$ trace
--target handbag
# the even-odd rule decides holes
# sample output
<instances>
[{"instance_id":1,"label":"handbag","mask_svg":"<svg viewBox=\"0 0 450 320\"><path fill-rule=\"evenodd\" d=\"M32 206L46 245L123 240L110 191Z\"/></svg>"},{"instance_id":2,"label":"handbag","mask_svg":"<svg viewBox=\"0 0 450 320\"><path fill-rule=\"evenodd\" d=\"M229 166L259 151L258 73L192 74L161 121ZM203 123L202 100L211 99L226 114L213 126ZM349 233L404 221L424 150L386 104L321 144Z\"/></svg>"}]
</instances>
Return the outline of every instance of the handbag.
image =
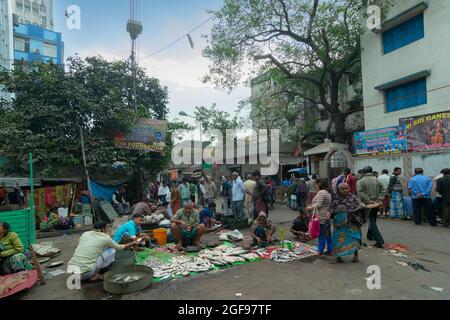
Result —
<instances>
[{"instance_id":1,"label":"handbag","mask_svg":"<svg viewBox=\"0 0 450 320\"><path fill-rule=\"evenodd\" d=\"M317 208L314 208L314 212L313 213L310 217L310 220L308 226L308 232L313 240L319 237L320 235L320 220Z\"/></svg>"}]
</instances>

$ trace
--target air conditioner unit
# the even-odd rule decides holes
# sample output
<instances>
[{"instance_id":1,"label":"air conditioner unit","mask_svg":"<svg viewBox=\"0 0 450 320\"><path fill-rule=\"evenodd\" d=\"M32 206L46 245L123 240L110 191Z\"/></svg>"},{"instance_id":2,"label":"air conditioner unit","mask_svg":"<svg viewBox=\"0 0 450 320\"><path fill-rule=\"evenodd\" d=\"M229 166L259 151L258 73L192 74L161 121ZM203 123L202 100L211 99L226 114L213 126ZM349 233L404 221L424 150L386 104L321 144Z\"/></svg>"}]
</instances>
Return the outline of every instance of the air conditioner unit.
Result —
<instances>
[{"instance_id":1,"label":"air conditioner unit","mask_svg":"<svg viewBox=\"0 0 450 320\"><path fill-rule=\"evenodd\" d=\"M35 49L34 53L39 54L40 54L40 50L39 49Z\"/></svg>"}]
</instances>

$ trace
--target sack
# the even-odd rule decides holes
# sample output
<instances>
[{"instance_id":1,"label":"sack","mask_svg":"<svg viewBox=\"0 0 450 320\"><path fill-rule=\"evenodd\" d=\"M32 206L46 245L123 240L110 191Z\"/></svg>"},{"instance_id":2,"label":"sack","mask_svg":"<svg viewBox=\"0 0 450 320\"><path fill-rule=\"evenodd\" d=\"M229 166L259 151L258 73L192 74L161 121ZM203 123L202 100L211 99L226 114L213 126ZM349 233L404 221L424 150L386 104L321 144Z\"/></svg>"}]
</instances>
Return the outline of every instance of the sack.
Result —
<instances>
[{"instance_id":1,"label":"sack","mask_svg":"<svg viewBox=\"0 0 450 320\"><path fill-rule=\"evenodd\" d=\"M317 209L315 209L313 214L311 215L310 220L308 227L308 232L313 240L319 237L320 235L320 219L318 214Z\"/></svg>"}]
</instances>

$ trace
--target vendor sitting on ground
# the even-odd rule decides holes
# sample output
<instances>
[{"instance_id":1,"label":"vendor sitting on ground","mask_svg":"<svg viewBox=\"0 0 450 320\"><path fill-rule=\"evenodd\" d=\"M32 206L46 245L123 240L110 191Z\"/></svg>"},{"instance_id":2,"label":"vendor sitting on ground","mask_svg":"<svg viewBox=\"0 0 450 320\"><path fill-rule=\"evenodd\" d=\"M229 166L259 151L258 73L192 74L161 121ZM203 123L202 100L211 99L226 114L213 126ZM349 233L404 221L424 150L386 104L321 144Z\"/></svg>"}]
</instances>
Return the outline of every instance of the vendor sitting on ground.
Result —
<instances>
[{"instance_id":1,"label":"vendor sitting on ground","mask_svg":"<svg viewBox=\"0 0 450 320\"><path fill-rule=\"evenodd\" d=\"M308 233L308 228L309 220L307 215L304 210L300 210L299 216L293 221L293 225L291 227L291 233L301 242L305 243L311 240L312 240L309 234Z\"/></svg>"},{"instance_id":2,"label":"vendor sitting on ground","mask_svg":"<svg viewBox=\"0 0 450 320\"><path fill-rule=\"evenodd\" d=\"M171 220L172 225L171 228L173 234L179 250L183 250L183 246L190 246L192 245L200 247L201 246L200 241L201 237L205 234L205 226L200 223L199 213L192 208L192 203L186 201L182 209L178 210L174 217Z\"/></svg>"},{"instance_id":3,"label":"vendor sitting on ground","mask_svg":"<svg viewBox=\"0 0 450 320\"><path fill-rule=\"evenodd\" d=\"M94 225L94 230L86 232L80 237L78 245L72 258L69 262L67 272L70 274L77 274L81 275L81 280L84 281L88 280L91 282L103 281L103 277L99 274L101 270L109 267L114 262L116 250L126 250L137 244L137 242L132 242L125 245L120 245L112 239L106 233L106 223L102 222Z\"/></svg>"},{"instance_id":4,"label":"vendor sitting on ground","mask_svg":"<svg viewBox=\"0 0 450 320\"><path fill-rule=\"evenodd\" d=\"M254 245L263 248L267 246L273 241L273 237L276 231L276 228L267 217L266 212L260 212L257 218L253 224L251 228L251 234L254 240Z\"/></svg>"},{"instance_id":5,"label":"vendor sitting on ground","mask_svg":"<svg viewBox=\"0 0 450 320\"><path fill-rule=\"evenodd\" d=\"M150 201L148 198L144 198L142 201L136 204L132 207L132 213L133 215L137 215L137 214L145 216L147 215L151 215L152 213Z\"/></svg>"},{"instance_id":6,"label":"vendor sitting on ground","mask_svg":"<svg viewBox=\"0 0 450 320\"><path fill-rule=\"evenodd\" d=\"M121 226L115 233L113 237L114 241L120 244L127 244L131 242L135 242L139 237L144 241L148 241L151 239L147 236L140 236L141 230L141 226L143 222L144 216L141 214L133 215L131 220ZM137 246L133 247L136 251Z\"/></svg>"},{"instance_id":7,"label":"vendor sitting on ground","mask_svg":"<svg viewBox=\"0 0 450 320\"><path fill-rule=\"evenodd\" d=\"M33 267L29 261L24 254L24 248L22 242L17 234L9 231L10 227L8 223L0 222L0 276L11 274L33 269Z\"/></svg>"},{"instance_id":8,"label":"vendor sitting on ground","mask_svg":"<svg viewBox=\"0 0 450 320\"><path fill-rule=\"evenodd\" d=\"M200 223L202 223L208 229L209 229L213 228L216 222L214 218L214 213L216 205L215 203L211 202L210 202L207 207L205 207L200 211L199 215Z\"/></svg>"}]
</instances>

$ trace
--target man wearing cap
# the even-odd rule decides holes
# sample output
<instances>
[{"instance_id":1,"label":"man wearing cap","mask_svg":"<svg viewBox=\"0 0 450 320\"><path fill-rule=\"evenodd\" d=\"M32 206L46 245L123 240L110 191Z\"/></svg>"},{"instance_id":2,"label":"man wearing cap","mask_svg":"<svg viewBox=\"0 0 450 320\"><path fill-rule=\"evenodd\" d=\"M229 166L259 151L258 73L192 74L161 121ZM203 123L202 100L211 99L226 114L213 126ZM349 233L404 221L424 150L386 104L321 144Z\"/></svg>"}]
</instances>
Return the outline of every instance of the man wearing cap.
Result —
<instances>
[{"instance_id":1,"label":"man wearing cap","mask_svg":"<svg viewBox=\"0 0 450 320\"><path fill-rule=\"evenodd\" d=\"M106 223L102 222L94 225L94 230L86 232L80 237L78 245L71 260L69 262L67 272L70 274L79 274L82 281L88 280L91 282L95 282L103 280L100 271L110 266L114 261L116 250L126 250L137 244L137 242L133 242L123 245L119 244L106 234Z\"/></svg>"}]
</instances>

